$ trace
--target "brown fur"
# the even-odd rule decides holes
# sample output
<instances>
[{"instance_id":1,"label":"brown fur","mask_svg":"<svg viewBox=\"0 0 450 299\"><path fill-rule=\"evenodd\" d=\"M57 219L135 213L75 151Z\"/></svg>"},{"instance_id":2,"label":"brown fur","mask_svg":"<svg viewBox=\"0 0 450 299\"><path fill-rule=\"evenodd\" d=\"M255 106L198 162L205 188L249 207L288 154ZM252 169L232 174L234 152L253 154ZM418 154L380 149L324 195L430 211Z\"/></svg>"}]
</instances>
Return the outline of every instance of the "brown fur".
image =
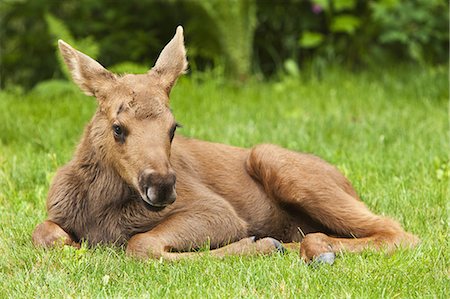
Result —
<instances>
[{"instance_id":1,"label":"brown fur","mask_svg":"<svg viewBox=\"0 0 450 299\"><path fill-rule=\"evenodd\" d=\"M171 260L200 255L189 251L209 243L215 256L234 254L243 255L270 253L280 248L279 240L283 242L301 242L301 256L307 261L325 252L360 251L368 247L393 249L399 245L413 246L419 241L416 237L403 231L398 222L372 214L360 200L348 180L335 168L315 156L293 152L274 145L261 145L246 149L176 136L171 143L175 120L169 108L169 93L179 75L185 72L187 66L182 30L180 26L175 36L162 52L153 69L148 74L117 76L109 72L92 59L60 41L60 49L75 81L86 94L93 95L99 100L99 108L88 125L72 160L58 171L50 188L47 201L48 219L37 226L33 234L34 245L47 247L62 244L77 246L85 239L89 244L110 243L127 246L127 253L140 257L166 258ZM112 133L119 127L121 133Z\"/></svg>"}]
</instances>

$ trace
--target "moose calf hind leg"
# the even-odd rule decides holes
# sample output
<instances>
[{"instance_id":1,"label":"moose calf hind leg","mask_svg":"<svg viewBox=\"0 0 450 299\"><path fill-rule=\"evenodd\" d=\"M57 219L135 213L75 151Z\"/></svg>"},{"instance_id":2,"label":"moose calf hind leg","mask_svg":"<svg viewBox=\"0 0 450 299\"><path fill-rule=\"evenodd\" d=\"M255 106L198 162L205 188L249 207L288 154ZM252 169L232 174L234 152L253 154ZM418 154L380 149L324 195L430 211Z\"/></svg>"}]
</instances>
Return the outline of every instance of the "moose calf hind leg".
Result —
<instances>
[{"instance_id":1,"label":"moose calf hind leg","mask_svg":"<svg viewBox=\"0 0 450 299\"><path fill-rule=\"evenodd\" d=\"M370 236L361 238L337 238L328 236L322 233L313 233L306 235L301 244L300 254L303 260L307 262L317 259L325 254L344 252L360 252L367 249L384 250L391 252L399 247L414 247L420 242L419 238L414 235L403 231L391 232L384 232L376 233Z\"/></svg>"},{"instance_id":2,"label":"moose calf hind leg","mask_svg":"<svg viewBox=\"0 0 450 299\"><path fill-rule=\"evenodd\" d=\"M293 152L274 145L261 145L253 148L248 158L246 167L249 174L261 183L266 191L273 199L285 204L293 205L313 219L341 238L334 238L321 233L306 234L301 246L301 256L307 261L327 253L336 253L342 251L359 252L367 248L392 250L399 246L413 246L418 243L418 238L404 231L400 225L394 220L373 214L359 198L348 180L333 166L314 156Z\"/></svg>"}]
</instances>

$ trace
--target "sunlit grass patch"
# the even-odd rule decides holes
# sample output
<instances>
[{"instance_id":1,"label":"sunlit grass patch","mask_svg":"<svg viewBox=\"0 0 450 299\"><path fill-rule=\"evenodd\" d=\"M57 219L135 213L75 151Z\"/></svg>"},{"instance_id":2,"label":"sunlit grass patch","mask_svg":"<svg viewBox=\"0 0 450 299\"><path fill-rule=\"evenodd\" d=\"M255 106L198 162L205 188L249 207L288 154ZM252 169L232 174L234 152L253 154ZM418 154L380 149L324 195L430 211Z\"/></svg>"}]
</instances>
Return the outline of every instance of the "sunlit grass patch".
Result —
<instances>
[{"instance_id":1,"label":"sunlit grass patch","mask_svg":"<svg viewBox=\"0 0 450 299\"><path fill-rule=\"evenodd\" d=\"M312 267L302 263L294 251L284 255L245 258L231 257L222 260L206 257L183 262L139 261L126 257L123 249L107 247L77 249L68 247L46 251L33 248L30 236L35 225L45 219L45 198L49 184L57 168L69 160L85 125L91 117L96 106L95 101L69 89L55 95L51 90L39 90L25 95L0 92L0 297L159 297L180 298L317 297L392 298L430 297L445 298L449 293L448 202L449 174L448 122L448 83L445 69L400 68L379 73L364 72L356 74L332 69L320 79L303 74L298 78L286 78L277 82L249 82L246 86L236 87L215 79L199 81L194 78L183 78L172 92L171 106L177 119L184 126L177 132L187 136L248 147L258 143L271 142L299 151L314 153L335 164L350 178L363 199L374 212L396 218L408 230L418 235L423 241L415 250L401 249L391 255L369 251L359 254L341 254L333 266Z\"/></svg>"}]
</instances>

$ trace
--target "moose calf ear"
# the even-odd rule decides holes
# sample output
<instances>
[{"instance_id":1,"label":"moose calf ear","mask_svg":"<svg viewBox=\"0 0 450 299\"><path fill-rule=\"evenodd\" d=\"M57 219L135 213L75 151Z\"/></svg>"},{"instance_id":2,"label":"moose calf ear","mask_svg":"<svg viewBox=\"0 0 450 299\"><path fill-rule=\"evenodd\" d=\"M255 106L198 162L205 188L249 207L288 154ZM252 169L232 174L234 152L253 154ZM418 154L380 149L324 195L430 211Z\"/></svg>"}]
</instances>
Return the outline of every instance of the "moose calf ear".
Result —
<instances>
[{"instance_id":1,"label":"moose calf ear","mask_svg":"<svg viewBox=\"0 0 450 299\"><path fill-rule=\"evenodd\" d=\"M86 95L93 96L105 84L115 79L115 75L108 71L96 61L88 56L76 50L62 40L58 40L58 45L61 53L74 81Z\"/></svg>"},{"instance_id":2,"label":"moose calf ear","mask_svg":"<svg viewBox=\"0 0 450 299\"><path fill-rule=\"evenodd\" d=\"M164 87L168 94L169 94L178 77L182 74L186 72L188 65L186 57L186 50L184 44L183 27L178 25L175 35L172 39L164 48L160 54L154 66L151 70L150 73L156 74L160 79L160 84Z\"/></svg>"}]
</instances>

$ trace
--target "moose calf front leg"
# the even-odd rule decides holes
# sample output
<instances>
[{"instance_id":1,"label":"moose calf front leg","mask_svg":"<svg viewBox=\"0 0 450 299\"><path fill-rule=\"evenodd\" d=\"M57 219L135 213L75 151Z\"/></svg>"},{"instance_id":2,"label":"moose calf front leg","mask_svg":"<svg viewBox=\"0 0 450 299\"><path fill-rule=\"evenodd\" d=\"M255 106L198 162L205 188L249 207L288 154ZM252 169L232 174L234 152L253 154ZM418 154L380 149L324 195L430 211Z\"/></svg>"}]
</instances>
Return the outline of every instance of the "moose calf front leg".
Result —
<instances>
[{"instance_id":1,"label":"moose calf front leg","mask_svg":"<svg viewBox=\"0 0 450 299\"><path fill-rule=\"evenodd\" d=\"M271 238L265 238L257 240L248 236L247 224L237 216L233 209L229 208L227 203L217 200L215 206L209 210L205 210L205 206L201 206L202 210L198 211L192 210L189 213L176 215L160 224L150 231L134 235L128 242L127 249L127 254L140 258L152 258L157 259L162 258L168 260L176 260L200 256L205 254L217 257L222 257L230 255L244 255L267 254L283 250L282 245L277 241ZM207 252L185 252L197 248L208 243L213 248L221 247ZM178 252L171 252L173 250Z\"/></svg>"},{"instance_id":2,"label":"moose calf front leg","mask_svg":"<svg viewBox=\"0 0 450 299\"><path fill-rule=\"evenodd\" d=\"M127 247L127 254L139 258L150 258L157 259L162 258L166 260L172 261L202 256L206 254L214 257L221 258L228 256L246 256L271 254L277 252L283 253L285 249L279 241L269 237L257 240L253 237L248 237L220 248L212 250L208 252L170 252L171 246L164 245L163 239L156 239L151 237L149 233L143 233L133 236L130 240Z\"/></svg>"},{"instance_id":3,"label":"moose calf front leg","mask_svg":"<svg viewBox=\"0 0 450 299\"><path fill-rule=\"evenodd\" d=\"M57 224L49 220L47 220L37 225L32 235L32 239L33 243L36 247L42 247L46 248L51 247L63 245L70 245L76 247L80 247L80 245L73 240L70 235L66 232Z\"/></svg>"}]
</instances>

